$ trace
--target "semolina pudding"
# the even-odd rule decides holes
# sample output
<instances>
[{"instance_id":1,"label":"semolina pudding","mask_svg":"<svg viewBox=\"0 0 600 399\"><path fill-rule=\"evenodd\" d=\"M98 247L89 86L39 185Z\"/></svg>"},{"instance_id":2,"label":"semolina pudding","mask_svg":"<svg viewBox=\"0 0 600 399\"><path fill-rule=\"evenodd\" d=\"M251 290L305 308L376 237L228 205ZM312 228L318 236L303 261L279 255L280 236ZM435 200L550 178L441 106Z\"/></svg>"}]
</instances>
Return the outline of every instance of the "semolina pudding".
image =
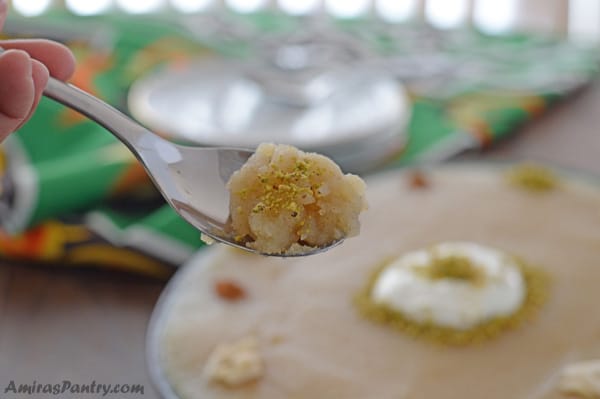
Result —
<instances>
[{"instance_id":1,"label":"semolina pudding","mask_svg":"<svg viewBox=\"0 0 600 399\"><path fill-rule=\"evenodd\" d=\"M182 399L298 399L302 398L387 399L556 399L600 397L600 316L598 311L600 272L600 188L584 181L555 175L558 184L542 191L530 190L506 177L515 171L477 165L434 169L426 173L427 190L406 183L411 175L397 171L370 178L368 196L371 209L362 220L361 234L346 245L309 257L284 258L264 257L223 246L208 248L175 277L155 318L156 338L151 344L167 385Z\"/></svg>"},{"instance_id":2,"label":"semolina pudding","mask_svg":"<svg viewBox=\"0 0 600 399\"><path fill-rule=\"evenodd\" d=\"M233 174L228 183L230 194L230 226L235 240L244 244L248 247L267 254L293 254L311 250L316 247L324 247L345 238L357 235L360 229L359 214L366 209L365 184L358 176L349 174L344 175L339 167L327 157L313 153L306 153L287 145L261 144L241 169Z\"/></svg>"}]
</instances>

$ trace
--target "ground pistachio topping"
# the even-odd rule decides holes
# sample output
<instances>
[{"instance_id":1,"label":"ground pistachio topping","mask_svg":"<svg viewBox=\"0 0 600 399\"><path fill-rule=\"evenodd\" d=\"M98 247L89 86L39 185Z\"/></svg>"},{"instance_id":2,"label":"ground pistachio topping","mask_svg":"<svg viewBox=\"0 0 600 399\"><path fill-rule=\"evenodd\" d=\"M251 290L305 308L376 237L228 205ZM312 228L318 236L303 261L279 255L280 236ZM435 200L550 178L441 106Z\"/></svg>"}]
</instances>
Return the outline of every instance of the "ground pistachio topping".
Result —
<instances>
[{"instance_id":1,"label":"ground pistachio topping","mask_svg":"<svg viewBox=\"0 0 600 399\"><path fill-rule=\"evenodd\" d=\"M525 163L513 167L508 170L506 175L509 182L514 186L533 192L546 192L554 190L558 186L559 178L549 169L542 166L530 163Z\"/></svg>"},{"instance_id":2,"label":"ground pistachio topping","mask_svg":"<svg viewBox=\"0 0 600 399\"><path fill-rule=\"evenodd\" d=\"M358 292L354 299L354 304L360 314L369 320L388 326L398 331L420 339L428 340L439 344L461 346L480 343L493 338L530 320L545 301L547 295L549 282L548 276L541 270L518 258L483 246L479 259L485 259L485 250L503 255L501 262L506 262L516 269L521 280L523 291L519 301L514 300L513 307L500 303L493 312L483 319L469 319L474 323L462 325L451 324L457 320L436 320L433 316L435 303L425 309L424 316L419 321L413 313L399 310L397 305L400 298L409 309L423 305L423 298L438 295L441 311L457 311L456 306L452 308L453 294L461 300L473 293L475 301L481 300L482 291L489 290L486 303L497 301L507 296L503 290L507 287L494 287L500 278L498 272L499 266L490 261L486 270L469 256L449 255L445 257L430 249L427 264L404 265L412 275L401 285L395 286L405 288L400 296L386 302L381 300L382 296L376 292L387 284L389 293L390 282L382 279L385 273L390 274L391 268L398 267L398 262L403 257L390 259L380 263L372 272L362 290ZM469 243L444 243L440 245L459 248L477 248L479 244ZM423 255L424 251L406 254L413 261ZM513 269L512 275L505 275L507 281L515 283L515 274ZM458 309L460 317L460 311L471 317L472 309ZM431 295L421 287L432 288ZM403 277L396 276L397 279L407 278L405 273ZM415 284L418 279L423 285ZM480 311L479 306L474 307Z\"/></svg>"},{"instance_id":3,"label":"ground pistachio topping","mask_svg":"<svg viewBox=\"0 0 600 399\"><path fill-rule=\"evenodd\" d=\"M415 270L417 273L431 280L448 279L453 279L460 280L477 285L482 284L484 280L484 276L481 270L475 266L471 260L464 256L453 256L443 257L434 255L433 261L426 266Z\"/></svg>"}]
</instances>

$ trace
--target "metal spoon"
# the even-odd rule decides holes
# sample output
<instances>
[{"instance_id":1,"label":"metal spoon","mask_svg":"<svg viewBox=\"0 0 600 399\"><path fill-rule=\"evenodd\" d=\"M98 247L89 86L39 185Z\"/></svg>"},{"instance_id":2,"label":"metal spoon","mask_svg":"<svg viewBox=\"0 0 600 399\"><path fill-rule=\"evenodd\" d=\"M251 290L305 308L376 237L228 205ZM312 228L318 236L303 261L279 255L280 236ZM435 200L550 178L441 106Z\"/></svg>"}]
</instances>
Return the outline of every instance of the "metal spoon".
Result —
<instances>
[{"instance_id":1,"label":"metal spoon","mask_svg":"<svg viewBox=\"0 0 600 399\"><path fill-rule=\"evenodd\" d=\"M69 84L50 78L44 92L45 96L81 113L105 128L123 142L142 164L158 189L169 204L188 222L208 236L223 243L252 252L258 252L233 240L232 236L226 229L229 213L229 194L226 184L233 172L241 168L254 151L245 149L216 147L193 147L174 144L153 133L103 101ZM283 254L263 254L283 257L311 255L324 251L341 242L341 240L328 246L316 248L300 254L289 255Z\"/></svg>"}]
</instances>

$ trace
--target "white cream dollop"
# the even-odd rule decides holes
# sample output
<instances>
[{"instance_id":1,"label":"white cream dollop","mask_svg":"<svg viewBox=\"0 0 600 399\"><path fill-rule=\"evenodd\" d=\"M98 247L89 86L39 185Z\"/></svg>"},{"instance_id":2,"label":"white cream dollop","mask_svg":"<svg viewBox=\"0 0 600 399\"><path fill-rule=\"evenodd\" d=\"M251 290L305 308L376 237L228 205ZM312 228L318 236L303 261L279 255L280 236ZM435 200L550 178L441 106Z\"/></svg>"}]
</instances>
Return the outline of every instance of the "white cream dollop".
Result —
<instances>
[{"instance_id":1,"label":"white cream dollop","mask_svg":"<svg viewBox=\"0 0 600 399\"><path fill-rule=\"evenodd\" d=\"M430 323L443 327L466 330L495 317L507 316L517 311L525 300L526 290L524 278L520 269L512 257L498 250L470 242L445 242L429 248L406 253L388 265L380 274L374 285L371 295L374 302L385 305L401 313L407 318L419 323ZM481 272L483 279L478 284L465 280L454 278L445 278L431 279L425 273L419 272L419 268L427 268L434 260L434 255L437 259L445 257L458 257L467 258Z\"/></svg>"}]
</instances>

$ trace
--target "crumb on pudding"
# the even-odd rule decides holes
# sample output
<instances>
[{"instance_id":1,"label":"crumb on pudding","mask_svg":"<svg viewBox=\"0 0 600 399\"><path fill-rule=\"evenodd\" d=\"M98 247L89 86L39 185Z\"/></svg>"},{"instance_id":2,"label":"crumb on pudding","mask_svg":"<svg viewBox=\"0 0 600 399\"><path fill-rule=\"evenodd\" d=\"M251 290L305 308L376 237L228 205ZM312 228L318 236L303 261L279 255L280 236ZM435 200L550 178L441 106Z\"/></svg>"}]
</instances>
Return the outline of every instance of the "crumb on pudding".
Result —
<instances>
[{"instance_id":1,"label":"crumb on pudding","mask_svg":"<svg viewBox=\"0 0 600 399\"><path fill-rule=\"evenodd\" d=\"M215 242L215 240L211 237L208 235L202 232L200 238L202 242L203 242L207 245L213 245Z\"/></svg>"},{"instance_id":2,"label":"crumb on pudding","mask_svg":"<svg viewBox=\"0 0 600 399\"><path fill-rule=\"evenodd\" d=\"M409 187L417 190L421 189L425 189L430 186L430 182L427 175L421 170L415 169L408 174L408 183Z\"/></svg>"},{"instance_id":3,"label":"crumb on pudding","mask_svg":"<svg viewBox=\"0 0 600 399\"><path fill-rule=\"evenodd\" d=\"M210 381L216 383L229 387L236 387L259 379L263 374L263 364L260 355L258 342L255 337L245 337L237 341L230 343L224 343L217 346L210 355L205 367L205 374Z\"/></svg>"},{"instance_id":4,"label":"crumb on pudding","mask_svg":"<svg viewBox=\"0 0 600 399\"><path fill-rule=\"evenodd\" d=\"M246 292L239 284L232 280L221 279L216 281L214 286L215 292L221 299L232 302L238 301L246 297Z\"/></svg>"},{"instance_id":5,"label":"crumb on pudding","mask_svg":"<svg viewBox=\"0 0 600 399\"><path fill-rule=\"evenodd\" d=\"M564 367L561 373L559 383L559 390L564 394L581 398L600 398L600 360L591 360L582 362L570 364Z\"/></svg>"},{"instance_id":6,"label":"crumb on pudding","mask_svg":"<svg viewBox=\"0 0 600 399\"><path fill-rule=\"evenodd\" d=\"M227 185L230 192L230 225L235 240L263 253L276 254L280 253L298 254L314 248L327 246L338 240L357 235L360 227L359 214L366 209L365 184L358 176L343 173L337 165L327 157L313 153L306 153L288 145L261 144L241 169L233 174Z\"/></svg>"}]
</instances>

